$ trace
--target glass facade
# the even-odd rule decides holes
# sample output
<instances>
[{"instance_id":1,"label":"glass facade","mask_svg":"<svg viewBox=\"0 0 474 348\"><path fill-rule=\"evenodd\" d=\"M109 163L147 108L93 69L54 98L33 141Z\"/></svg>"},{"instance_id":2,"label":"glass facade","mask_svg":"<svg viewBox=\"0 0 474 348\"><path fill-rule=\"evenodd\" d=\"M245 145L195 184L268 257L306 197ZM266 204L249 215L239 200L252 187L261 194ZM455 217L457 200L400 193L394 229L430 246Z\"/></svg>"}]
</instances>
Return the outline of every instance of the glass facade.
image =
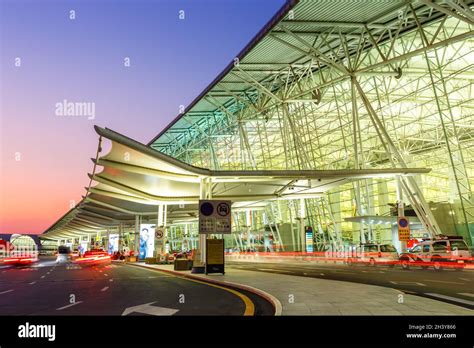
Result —
<instances>
[{"instance_id":1,"label":"glass facade","mask_svg":"<svg viewBox=\"0 0 474 348\"><path fill-rule=\"evenodd\" d=\"M462 235L470 245L474 234L474 198L472 192L474 181L474 117L473 80L474 44L471 36L465 36L473 28L464 21L454 17L441 17L397 35L404 23L388 27L376 36L361 30L341 32L338 46L330 44L335 40L317 40L319 52L328 52L299 62L293 67L275 67L275 71L256 82L246 76L247 88L211 112L199 111L204 117L194 123L189 132L164 145L160 139L150 146L195 166L223 170L293 169L343 169L404 167L432 169L428 174L417 176L411 186L418 186L442 233L449 235ZM395 180L379 179L366 179L336 187L321 198L305 200L305 224L325 233L315 234L317 239L349 243L360 242L360 223L345 221L351 216L389 216L397 200L397 184ZM243 249L253 245L253 234L263 245L264 235L271 224L279 224L286 232L293 231L294 244L298 246L298 201L269 202L269 209L251 212L250 226L242 214L234 214L234 228L237 236L228 237L231 246ZM392 224L374 222L361 225L365 239L383 242L392 240ZM421 22L420 15L413 8L400 15L400 22ZM207 93L215 96L229 89L231 77L225 77L220 86ZM359 51L348 44L359 38ZM237 69L226 76L247 75ZM182 117L193 117L193 110ZM308 40L307 36L300 34L300 40ZM323 58L331 60L322 67ZM371 42L371 48L363 45Z\"/></svg>"}]
</instances>

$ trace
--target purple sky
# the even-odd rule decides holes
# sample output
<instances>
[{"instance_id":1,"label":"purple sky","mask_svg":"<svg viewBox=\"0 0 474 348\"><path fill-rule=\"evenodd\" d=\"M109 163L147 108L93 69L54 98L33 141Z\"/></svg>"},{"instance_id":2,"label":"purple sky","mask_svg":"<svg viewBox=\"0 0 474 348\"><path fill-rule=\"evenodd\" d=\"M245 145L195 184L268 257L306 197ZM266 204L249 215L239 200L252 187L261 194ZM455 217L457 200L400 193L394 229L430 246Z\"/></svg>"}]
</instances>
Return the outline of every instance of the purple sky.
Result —
<instances>
[{"instance_id":1,"label":"purple sky","mask_svg":"<svg viewBox=\"0 0 474 348\"><path fill-rule=\"evenodd\" d=\"M177 115L179 104L187 105L210 83L265 24L283 4L283 0L124 0L113 1L101 0L62 1L56 0L0 0L0 88L0 160L0 233L41 233L69 209L71 201L79 202L88 183L87 173L93 169L90 158L95 156L98 137L92 128L94 124L110 128L145 143L149 141ZM95 118L84 116L56 116L56 103L64 101L95 103ZM131 67L124 67L124 58L129 56ZM75 10L76 19L70 20L70 10ZM180 10L184 10L185 20L179 19ZM18 57L22 66L15 66Z\"/></svg>"}]
</instances>

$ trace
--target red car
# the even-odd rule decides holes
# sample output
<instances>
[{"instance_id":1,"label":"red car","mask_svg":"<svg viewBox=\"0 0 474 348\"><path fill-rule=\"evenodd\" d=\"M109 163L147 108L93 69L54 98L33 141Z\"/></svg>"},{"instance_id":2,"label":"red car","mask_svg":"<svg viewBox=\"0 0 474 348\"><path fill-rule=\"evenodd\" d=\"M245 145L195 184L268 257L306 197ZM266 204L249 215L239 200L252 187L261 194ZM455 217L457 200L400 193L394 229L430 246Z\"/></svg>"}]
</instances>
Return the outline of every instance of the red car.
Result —
<instances>
[{"instance_id":1,"label":"red car","mask_svg":"<svg viewBox=\"0 0 474 348\"><path fill-rule=\"evenodd\" d=\"M34 251L27 252L22 250L15 251L14 246L10 243L0 239L0 262L7 265L14 265L16 266L21 265L25 265L34 263L38 261L38 252Z\"/></svg>"}]
</instances>

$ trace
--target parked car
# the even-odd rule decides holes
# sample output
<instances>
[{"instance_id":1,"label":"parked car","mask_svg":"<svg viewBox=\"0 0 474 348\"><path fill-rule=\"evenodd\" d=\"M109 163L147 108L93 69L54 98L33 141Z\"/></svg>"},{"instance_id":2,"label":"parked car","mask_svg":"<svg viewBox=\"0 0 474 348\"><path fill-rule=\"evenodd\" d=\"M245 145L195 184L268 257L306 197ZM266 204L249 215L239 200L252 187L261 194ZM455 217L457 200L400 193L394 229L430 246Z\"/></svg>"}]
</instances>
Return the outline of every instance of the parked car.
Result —
<instances>
[{"instance_id":1,"label":"parked car","mask_svg":"<svg viewBox=\"0 0 474 348\"><path fill-rule=\"evenodd\" d=\"M386 265L390 267L394 267L397 262L398 264L398 253L396 249L393 245L389 244L362 244L364 245L357 246L346 259L346 264L352 265L355 263L368 264L372 266L381 265Z\"/></svg>"},{"instance_id":2,"label":"parked car","mask_svg":"<svg viewBox=\"0 0 474 348\"><path fill-rule=\"evenodd\" d=\"M400 254L400 264L403 269L408 269L412 266L420 266L425 269L431 266L436 270L442 270L445 266L462 270L467 262L470 262L471 254L467 245L461 236L442 236L433 240L425 240L407 251L408 252Z\"/></svg>"}]
</instances>

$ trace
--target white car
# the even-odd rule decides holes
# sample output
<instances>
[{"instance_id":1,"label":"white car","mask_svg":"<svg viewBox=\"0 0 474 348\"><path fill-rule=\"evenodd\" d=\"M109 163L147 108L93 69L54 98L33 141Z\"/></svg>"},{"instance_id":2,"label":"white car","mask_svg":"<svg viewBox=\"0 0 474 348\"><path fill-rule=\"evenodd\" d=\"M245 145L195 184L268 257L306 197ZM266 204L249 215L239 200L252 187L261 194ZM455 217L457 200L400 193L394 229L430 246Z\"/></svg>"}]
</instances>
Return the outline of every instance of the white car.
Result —
<instances>
[{"instance_id":1,"label":"white car","mask_svg":"<svg viewBox=\"0 0 474 348\"><path fill-rule=\"evenodd\" d=\"M470 262L471 254L467 245L462 237L453 236L451 237L443 236L434 240L425 240L412 248L408 252L400 254L400 264L403 269L408 269L412 266L420 266L425 269L431 266L436 270L441 270L445 267L456 268L454 269L462 270L467 262Z\"/></svg>"},{"instance_id":2,"label":"white car","mask_svg":"<svg viewBox=\"0 0 474 348\"><path fill-rule=\"evenodd\" d=\"M71 261L71 252L69 248L70 247L63 246L59 246L58 249L56 260L56 262L57 264L62 263L67 263Z\"/></svg>"},{"instance_id":3,"label":"white car","mask_svg":"<svg viewBox=\"0 0 474 348\"><path fill-rule=\"evenodd\" d=\"M390 267L394 267L397 262L398 264L398 253L396 249L393 245L389 244L365 244L357 247L351 254L350 256L346 258L346 262L348 265L352 265L356 263L367 264L372 266L381 265L386 265Z\"/></svg>"}]
</instances>

